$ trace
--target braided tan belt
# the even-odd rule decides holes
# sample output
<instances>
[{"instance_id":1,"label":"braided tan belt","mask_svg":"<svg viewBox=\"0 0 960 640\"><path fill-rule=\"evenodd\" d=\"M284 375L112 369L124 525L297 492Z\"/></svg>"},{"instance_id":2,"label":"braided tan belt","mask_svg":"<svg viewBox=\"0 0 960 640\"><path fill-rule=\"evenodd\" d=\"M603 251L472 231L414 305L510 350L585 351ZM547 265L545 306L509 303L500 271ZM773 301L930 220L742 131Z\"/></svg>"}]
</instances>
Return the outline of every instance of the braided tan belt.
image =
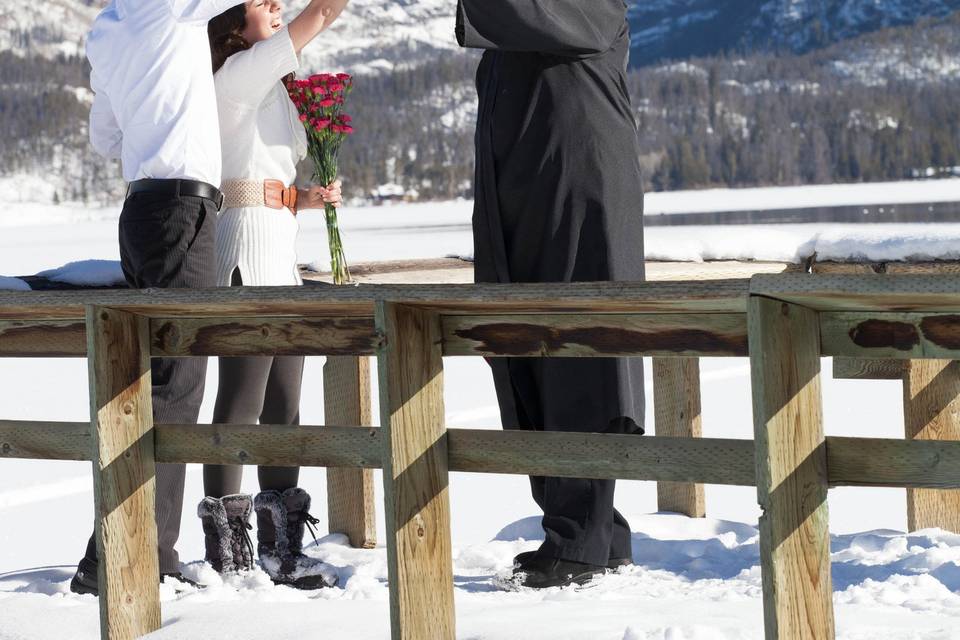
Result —
<instances>
[{"instance_id":1,"label":"braided tan belt","mask_svg":"<svg viewBox=\"0 0 960 640\"><path fill-rule=\"evenodd\" d=\"M288 208L293 215L297 215L297 208L298 192L295 186L286 187L280 180L267 179L262 181L252 180L226 180L220 188L224 195L224 208L265 207L276 209Z\"/></svg>"}]
</instances>

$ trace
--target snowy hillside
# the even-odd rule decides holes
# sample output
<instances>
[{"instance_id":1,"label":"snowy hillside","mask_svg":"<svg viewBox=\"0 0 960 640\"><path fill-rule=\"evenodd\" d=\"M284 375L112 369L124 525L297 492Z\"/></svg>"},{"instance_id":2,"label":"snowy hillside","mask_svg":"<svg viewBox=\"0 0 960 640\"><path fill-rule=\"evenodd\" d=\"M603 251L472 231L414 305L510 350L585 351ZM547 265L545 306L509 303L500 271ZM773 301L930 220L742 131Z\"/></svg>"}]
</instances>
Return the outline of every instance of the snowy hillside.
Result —
<instances>
[{"instance_id":1,"label":"snowy hillside","mask_svg":"<svg viewBox=\"0 0 960 640\"><path fill-rule=\"evenodd\" d=\"M888 27L912 24L923 17L942 17L960 9L959 0L663 0L659 2L630 2L630 19L632 27L634 64L644 64L664 58L681 58L716 54L722 52L788 51L802 53L836 42L853 38L865 33Z\"/></svg>"},{"instance_id":2,"label":"snowy hillside","mask_svg":"<svg viewBox=\"0 0 960 640\"><path fill-rule=\"evenodd\" d=\"M60 54L69 56L82 54L85 35L101 4L101 0L44 0L37 2L15 2L8 0L0 4L0 51L8 51L20 56L37 54L52 58Z\"/></svg>"},{"instance_id":3,"label":"snowy hillside","mask_svg":"<svg viewBox=\"0 0 960 640\"><path fill-rule=\"evenodd\" d=\"M635 65L649 64L663 58L684 58L738 50L804 52L882 28L912 24L924 17L942 17L960 9L960 0L662 0L655 2L628 0L633 39ZM457 46L452 32L456 0L352 0L342 21L324 38L323 52L312 52L307 58L325 67L333 60L365 70L388 69L399 63L417 63ZM0 50L9 50L21 55L32 52L52 57L59 53L70 55L79 52L87 25L106 0L46 0L42 2L6 3L0 10ZM286 15L295 15L308 0L289 0Z\"/></svg>"}]
</instances>

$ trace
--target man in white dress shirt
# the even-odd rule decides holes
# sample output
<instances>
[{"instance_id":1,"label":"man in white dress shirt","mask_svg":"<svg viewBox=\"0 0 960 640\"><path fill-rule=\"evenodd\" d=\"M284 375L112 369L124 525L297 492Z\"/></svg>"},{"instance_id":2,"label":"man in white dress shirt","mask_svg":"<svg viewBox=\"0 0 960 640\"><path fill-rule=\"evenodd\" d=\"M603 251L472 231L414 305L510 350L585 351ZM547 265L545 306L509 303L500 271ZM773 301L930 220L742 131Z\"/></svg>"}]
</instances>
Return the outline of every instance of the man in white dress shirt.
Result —
<instances>
[{"instance_id":1,"label":"man in white dress shirt","mask_svg":"<svg viewBox=\"0 0 960 640\"><path fill-rule=\"evenodd\" d=\"M217 212L222 204L220 135L207 30L208 21L243 0L113 0L96 19L88 36L87 55L92 66L91 86L96 95L90 116L90 137L93 147L105 157L121 159L124 179L130 184L119 222L120 259L129 285L135 288L159 287L198 288L215 286L214 240ZM197 422L206 373L206 358L152 360L154 420L159 423L188 424ZM158 532L160 577L182 578L175 546L179 533L184 484L184 464L158 464L156 482L156 512ZM98 593L96 540L92 536L70 586L77 593Z\"/></svg>"}]
</instances>

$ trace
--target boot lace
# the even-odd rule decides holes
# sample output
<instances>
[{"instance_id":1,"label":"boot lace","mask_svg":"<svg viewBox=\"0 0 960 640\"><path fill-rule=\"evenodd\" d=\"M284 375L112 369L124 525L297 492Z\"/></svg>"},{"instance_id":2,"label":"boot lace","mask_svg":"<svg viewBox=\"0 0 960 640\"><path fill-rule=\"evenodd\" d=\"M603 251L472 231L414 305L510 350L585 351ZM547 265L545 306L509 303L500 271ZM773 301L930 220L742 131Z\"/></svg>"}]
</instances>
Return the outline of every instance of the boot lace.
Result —
<instances>
[{"instance_id":1,"label":"boot lace","mask_svg":"<svg viewBox=\"0 0 960 640\"><path fill-rule=\"evenodd\" d=\"M234 531L242 535L244 544L250 555L251 561L254 556L254 548L248 531L253 529L252 525L241 516L237 516L232 522Z\"/></svg>"},{"instance_id":2,"label":"boot lace","mask_svg":"<svg viewBox=\"0 0 960 640\"><path fill-rule=\"evenodd\" d=\"M314 526L319 523L319 519L314 517L306 511L302 511L299 515L298 522L305 525L310 532L315 544L319 544Z\"/></svg>"}]
</instances>

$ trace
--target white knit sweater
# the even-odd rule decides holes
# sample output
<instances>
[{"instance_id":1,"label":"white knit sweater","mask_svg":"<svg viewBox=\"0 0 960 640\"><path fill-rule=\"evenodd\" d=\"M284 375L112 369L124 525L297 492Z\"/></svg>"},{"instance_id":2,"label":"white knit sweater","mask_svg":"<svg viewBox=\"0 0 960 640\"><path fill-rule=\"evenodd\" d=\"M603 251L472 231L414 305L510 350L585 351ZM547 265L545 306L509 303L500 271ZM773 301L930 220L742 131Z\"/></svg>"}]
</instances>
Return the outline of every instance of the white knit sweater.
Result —
<instances>
[{"instance_id":1,"label":"white knit sweater","mask_svg":"<svg viewBox=\"0 0 960 640\"><path fill-rule=\"evenodd\" d=\"M307 143L304 128L281 80L283 76L298 69L299 62L288 32L285 27L267 40L256 43L252 48L232 55L214 76L222 141L223 179L280 180L289 185L296 181L298 164L306 157ZM295 285L302 284L298 271L295 244L299 229L298 221L288 209L274 209L262 207L227 208L219 215L216 245L218 286L229 286L234 270L239 269L244 286Z\"/></svg>"}]
</instances>

